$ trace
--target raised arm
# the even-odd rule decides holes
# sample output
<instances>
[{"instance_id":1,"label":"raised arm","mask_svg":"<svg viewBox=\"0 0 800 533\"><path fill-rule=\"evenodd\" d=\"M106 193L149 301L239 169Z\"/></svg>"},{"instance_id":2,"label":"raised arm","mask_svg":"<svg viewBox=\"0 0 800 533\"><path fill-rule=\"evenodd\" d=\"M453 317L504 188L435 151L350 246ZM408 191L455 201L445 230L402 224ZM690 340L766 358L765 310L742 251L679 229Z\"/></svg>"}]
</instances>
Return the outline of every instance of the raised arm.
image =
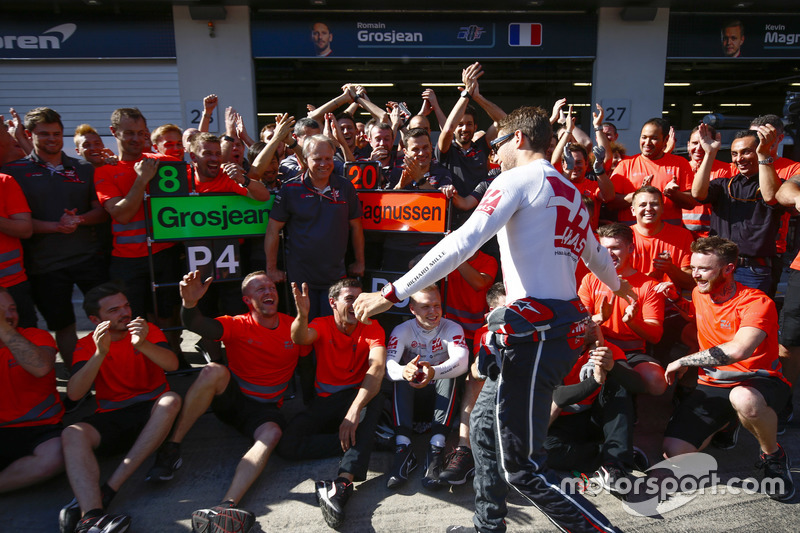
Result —
<instances>
[{"instance_id":1,"label":"raised arm","mask_svg":"<svg viewBox=\"0 0 800 533\"><path fill-rule=\"evenodd\" d=\"M777 141L777 132L773 125L767 124L759 127L757 131L759 142L757 149L760 191L765 202L770 205L774 205L778 202L776 198L777 192L781 186L781 182L776 173L773 163L761 163L771 158L772 148Z\"/></svg>"},{"instance_id":2,"label":"raised arm","mask_svg":"<svg viewBox=\"0 0 800 533\"><path fill-rule=\"evenodd\" d=\"M355 85L352 89L355 93L354 100L360 106L372 115L377 121L384 123L389 123L389 118L385 110L382 109L370 100L365 89L359 85Z\"/></svg>"},{"instance_id":3,"label":"raised arm","mask_svg":"<svg viewBox=\"0 0 800 533\"><path fill-rule=\"evenodd\" d=\"M275 155L280 144L290 142L292 130L295 122L295 118L285 113L276 117L276 127L272 137L263 149L251 164L251 168L248 172L248 177L255 179L263 173Z\"/></svg>"},{"instance_id":4,"label":"raised arm","mask_svg":"<svg viewBox=\"0 0 800 533\"><path fill-rule=\"evenodd\" d=\"M212 278L210 277L203 281L198 270L185 274L179 285L180 296L182 300L181 317L182 323L188 330L207 338L217 340L221 338L224 332L222 324L214 318L205 317L197 307L198 302L205 294L210 286Z\"/></svg>"},{"instance_id":5,"label":"raised arm","mask_svg":"<svg viewBox=\"0 0 800 533\"><path fill-rule=\"evenodd\" d=\"M218 98L216 94L210 94L203 99L203 111L198 129L200 132L208 132L210 127L211 116L218 103Z\"/></svg>"},{"instance_id":6,"label":"raised arm","mask_svg":"<svg viewBox=\"0 0 800 533\"><path fill-rule=\"evenodd\" d=\"M498 106L486 98L481 94L478 80L484 73L480 64L476 62L462 72L462 80L473 101L479 105L489 116L494 123L486 130L485 134L486 142L490 142L496 138L497 134L497 123L505 117L506 113Z\"/></svg>"},{"instance_id":7,"label":"raised arm","mask_svg":"<svg viewBox=\"0 0 800 533\"><path fill-rule=\"evenodd\" d=\"M354 90L350 84L346 84L342 86L342 94L338 95L332 99L318 107L308 113L307 117L316 120L319 124L323 124L325 115L334 111L343 105L353 103L355 94Z\"/></svg>"},{"instance_id":8,"label":"raised arm","mask_svg":"<svg viewBox=\"0 0 800 533\"><path fill-rule=\"evenodd\" d=\"M291 326L291 337L293 342L302 345L311 345L317 340L318 334L316 330L308 327L308 317L310 309L310 302L308 294L308 286L306 282L302 283L302 290L298 289L297 284L293 281L291 284L292 292L297 310L297 315ZM385 351L384 353L384 364L385 362Z\"/></svg>"},{"instance_id":9,"label":"raised arm","mask_svg":"<svg viewBox=\"0 0 800 533\"><path fill-rule=\"evenodd\" d=\"M716 133L716 138L712 138L709 130L707 124L701 124L698 129L699 141L701 146L704 151L704 158L697 170L693 179L691 192L693 198L699 201L705 200L708 195L708 191L712 166L718 152L721 146L721 137L720 133Z\"/></svg>"}]
</instances>

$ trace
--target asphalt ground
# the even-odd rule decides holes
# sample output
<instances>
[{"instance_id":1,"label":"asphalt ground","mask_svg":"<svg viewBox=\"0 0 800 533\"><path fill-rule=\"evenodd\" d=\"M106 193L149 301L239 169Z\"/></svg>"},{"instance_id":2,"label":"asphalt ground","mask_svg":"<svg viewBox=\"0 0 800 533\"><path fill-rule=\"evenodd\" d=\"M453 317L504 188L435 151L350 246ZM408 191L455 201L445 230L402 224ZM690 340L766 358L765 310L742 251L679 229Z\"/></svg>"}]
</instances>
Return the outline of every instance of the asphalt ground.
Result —
<instances>
[{"instance_id":1,"label":"asphalt ground","mask_svg":"<svg viewBox=\"0 0 800 533\"><path fill-rule=\"evenodd\" d=\"M606 492L587 497L622 531L638 532L753 531L798 531L800 527L800 468L793 469L798 492L789 502L779 503L762 494L730 494L724 484L734 477L741 479L758 477L754 467L758 453L757 440L745 431L740 432L739 443L733 450L707 450L719 465L719 482L700 493L671 496L659 506L660 514L650 517L626 511L624 502ZM203 414L182 445L183 465L172 481L156 485L144 481L146 472L152 465L152 457L124 484L108 511L132 516L131 532L190 532L192 511L218 504L225 492L240 458L250 445L249 440L222 423L211 412ZM471 525L474 493L470 483L432 493L421 488L422 466L418 467L402 489L393 492L385 487L392 460L392 452L376 451L372 455L368 480L358 484L346 508L347 518L341 532L444 532L449 524ZM240 504L258 517L254 531L329 532L313 494L315 480L336 477L338 458L290 463L273 454L263 473ZM58 532L58 512L73 497L65 474L45 483L0 497L0 532ZM661 438L670 412L671 396L671 391L658 398L640 396L638 403L638 423L635 428L635 443L645 451L652 465L660 461ZM532 532L556 530L543 514L512 492L507 520L509 531ZM779 440L794 463L800 466L800 424L795 420ZM205 362L193 349L197 337L184 331L182 345L188 361L198 368ZM195 375L174 375L168 378L173 389L184 394ZM77 421L93 411L95 403L87 401L75 412L64 417L65 425ZM105 480L121 460L121 456L100 459L101 479ZM418 458L424 458L429 434L415 435L413 446ZM289 418L304 408L299 398L286 401L284 409ZM82 336L92 326L83 318L77 323ZM58 363L59 385L63 392L65 372ZM800 414L800 401L795 393L795 412ZM448 445L455 444L455 432L449 436ZM83 317L83 312L76 308L76 316Z\"/></svg>"}]
</instances>

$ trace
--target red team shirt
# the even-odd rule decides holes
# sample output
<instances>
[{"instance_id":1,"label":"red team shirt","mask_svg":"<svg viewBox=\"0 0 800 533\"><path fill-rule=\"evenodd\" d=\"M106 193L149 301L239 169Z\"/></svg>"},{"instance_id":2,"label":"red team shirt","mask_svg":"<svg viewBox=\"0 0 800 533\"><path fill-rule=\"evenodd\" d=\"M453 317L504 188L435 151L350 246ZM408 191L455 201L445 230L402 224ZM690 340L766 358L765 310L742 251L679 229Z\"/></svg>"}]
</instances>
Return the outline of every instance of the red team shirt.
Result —
<instances>
[{"instance_id":1,"label":"red team shirt","mask_svg":"<svg viewBox=\"0 0 800 533\"><path fill-rule=\"evenodd\" d=\"M653 267L653 260L661 253L668 252L673 263L682 269L690 266L691 252L690 247L694 239L690 231L682 227L669 224L664 224L663 228L654 236L646 236L640 233L637 225L632 226L634 233L634 253L631 260L631 266L641 273L659 281L670 281L666 273L655 271Z\"/></svg>"},{"instance_id":2,"label":"red team shirt","mask_svg":"<svg viewBox=\"0 0 800 533\"><path fill-rule=\"evenodd\" d=\"M739 382L755 375L773 376L780 379L788 384L782 373L778 352L778 316L774 302L762 292L736 283L736 295L722 304L714 304L709 294L701 294L695 287L692 298L696 313L699 347L703 350L731 341L741 327L753 327L764 331L767 335L749 358L727 365L711 368L699 367L698 384L728 388L736 386Z\"/></svg>"},{"instance_id":3,"label":"red team shirt","mask_svg":"<svg viewBox=\"0 0 800 533\"><path fill-rule=\"evenodd\" d=\"M195 189L197 193L208 193L212 192L217 193L235 193L241 195L246 196L248 192L247 189L241 186L221 170L213 180L206 182L200 182L195 172L194 179Z\"/></svg>"},{"instance_id":4,"label":"red team shirt","mask_svg":"<svg viewBox=\"0 0 800 533\"><path fill-rule=\"evenodd\" d=\"M625 299L616 297L611 290L591 272L582 281L578 294L583 304L592 315L600 312L602 303L613 298L611 317L601 325L605 339L619 346L627 352L632 351L644 351L646 342L642 338L631 330L627 324L621 321L628 303ZM643 320L654 320L663 325L664 317L664 298L653 290L657 282L644 274L637 272L625 278L631 285L637 297L637 301L640 306L640 315Z\"/></svg>"},{"instance_id":5,"label":"red team shirt","mask_svg":"<svg viewBox=\"0 0 800 533\"><path fill-rule=\"evenodd\" d=\"M0 232L0 286L11 287L27 280L23 264L23 253L20 239ZM22 190L14 178L5 174L0 174L0 217L8 218L12 215L31 212L29 206Z\"/></svg>"},{"instance_id":6,"label":"red team shirt","mask_svg":"<svg viewBox=\"0 0 800 533\"><path fill-rule=\"evenodd\" d=\"M133 258L144 257L148 256L146 240L144 201L130 222L124 224L112 219L113 248L112 255L118 257ZM98 199L103 206L107 200L117 197L124 198L132 188L137 176L133 166L139 161L120 161L114 165L105 165L95 170L95 187ZM175 161L175 158L154 153L145 153L142 158L148 158L171 161ZM152 252L156 253L174 245L174 243L162 243L152 243Z\"/></svg>"},{"instance_id":7,"label":"red team shirt","mask_svg":"<svg viewBox=\"0 0 800 533\"><path fill-rule=\"evenodd\" d=\"M712 209L710 204L704 204L700 203L691 210L683 210L683 223L686 229L690 230L695 238L704 237L709 236L711 213ZM710 175L710 180L732 177L738 174L738 171L732 174L731 165L714 159ZM689 166L695 174L700 166L690 159Z\"/></svg>"},{"instance_id":8,"label":"red team shirt","mask_svg":"<svg viewBox=\"0 0 800 533\"><path fill-rule=\"evenodd\" d=\"M281 402L284 393L293 375L299 357L307 355L310 351L311 347L298 345L291 341L291 325L293 318L279 312L279 325L274 329L269 329L258 324L249 313L235 316L220 316L215 319L223 325L224 331L220 340L224 342L227 350L228 368L244 394L258 401L265 402Z\"/></svg>"},{"instance_id":9,"label":"red team shirt","mask_svg":"<svg viewBox=\"0 0 800 533\"><path fill-rule=\"evenodd\" d=\"M650 184L662 191L671 180L676 176L680 191L690 191L693 178L693 173L686 159L672 154L664 154L661 158L654 160L649 160L640 155L621 161L612 174L611 179L616 193L626 195L640 188L645 177L652 174L654 176ZM664 197L663 221L668 223L678 225L682 225L682 210L669 199ZM623 222L635 222L635 218L629 209L620 209L618 213L618 221Z\"/></svg>"},{"instance_id":10,"label":"red team shirt","mask_svg":"<svg viewBox=\"0 0 800 533\"><path fill-rule=\"evenodd\" d=\"M360 386L369 367L369 352L372 348L385 346L385 332L378 322L373 320L369 326L359 322L352 335L346 335L338 330L333 316L316 317L308 326L317 332L318 338L313 344L317 359L316 380L315 387L319 396L325 397L339 391Z\"/></svg>"},{"instance_id":11,"label":"red team shirt","mask_svg":"<svg viewBox=\"0 0 800 533\"><path fill-rule=\"evenodd\" d=\"M38 379L20 366L8 348L4 345L0 350L0 364L3 368L0 372L0 428L33 426L55 424L61 421L64 410L56 385L55 368L46 375ZM35 328L17 328L17 332L36 346L57 349L54 339L48 332Z\"/></svg>"},{"instance_id":12,"label":"red team shirt","mask_svg":"<svg viewBox=\"0 0 800 533\"><path fill-rule=\"evenodd\" d=\"M97 412L111 411L143 401L154 400L170 389L163 369L132 346L130 332L122 339L111 343L111 347L102 364L94 382L98 407ZM77 363L88 361L97 351L92 332L78 341L73 357L73 366ZM149 330L146 340L154 344L167 343L166 338L161 330L154 324L148 322Z\"/></svg>"}]
</instances>

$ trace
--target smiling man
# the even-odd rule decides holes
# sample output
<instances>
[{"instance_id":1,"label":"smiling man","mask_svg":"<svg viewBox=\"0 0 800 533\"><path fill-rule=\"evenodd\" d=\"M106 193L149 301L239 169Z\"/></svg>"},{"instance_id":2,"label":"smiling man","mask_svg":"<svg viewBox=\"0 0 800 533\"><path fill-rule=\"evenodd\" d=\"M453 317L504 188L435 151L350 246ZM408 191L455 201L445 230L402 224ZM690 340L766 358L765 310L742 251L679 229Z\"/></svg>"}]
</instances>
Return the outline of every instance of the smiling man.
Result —
<instances>
[{"instance_id":1,"label":"smiling man","mask_svg":"<svg viewBox=\"0 0 800 533\"><path fill-rule=\"evenodd\" d=\"M731 240L739 246L738 264L734 276L736 281L746 286L759 289L768 294L772 283L772 263L776 254L776 241L783 209L777 202L776 194L781 184L775 169L771 149L777 137L777 130L768 124L753 130L739 131L731 144L731 157L738 173L735 177L709 180L708 173L699 173L692 185L692 193L695 199L712 207L710 234ZM716 145L707 133L703 140L704 149L713 157Z\"/></svg>"},{"instance_id":2,"label":"smiling man","mask_svg":"<svg viewBox=\"0 0 800 533\"><path fill-rule=\"evenodd\" d=\"M456 403L456 378L467 371L469 355L462 328L458 323L442 317L441 297L437 285L431 285L410 296L409 309L416 319L407 321L394 328L390 337L387 355L387 376L393 382L394 396L393 407L395 424L396 446L394 463L386 486L391 489L398 488L407 481L408 475L417 465L416 457L411 448L412 423L415 419L414 414L421 411L433 414L429 420L433 423L422 485L428 489L437 489L447 484L438 479L443 466L445 439L453 420Z\"/></svg>"},{"instance_id":3,"label":"smiling man","mask_svg":"<svg viewBox=\"0 0 800 533\"><path fill-rule=\"evenodd\" d=\"M385 332L376 321L367 326L356 319L353 304L362 290L360 281L352 278L345 278L334 283L329 289L328 300L333 316L318 317L309 323L310 303L307 284L303 283L302 290L293 282L292 289L298 314L291 326L292 340L297 344L314 347L317 359L315 388L317 392L308 410L299 414L291 421L279 446L279 453L284 457L295 460L314 459L342 455L336 479L316 481L315 495L327 525L335 529L343 524L345 517L344 507L353 492L353 481L365 481L375 437L375 431L383 406L383 397L379 394L386 364Z\"/></svg>"},{"instance_id":4,"label":"smiling man","mask_svg":"<svg viewBox=\"0 0 800 533\"><path fill-rule=\"evenodd\" d=\"M618 221L631 225L635 219L629 209L633 193L643 185L651 185L659 189L665 197L663 218L666 223L682 225L682 209L692 209L696 204L690 193L693 174L688 162L681 157L664 152L670 127L666 119L654 118L649 120L643 125L640 136L640 154L634 157L622 160L612 173L611 178L617 196L611 207L618 209Z\"/></svg>"},{"instance_id":5,"label":"smiling man","mask_svg":"<svg viewBox=\"0 0 800 533\"><path fill-rule=\"evenodd\" d=\"M777 411L783 407L791 394L791 387L782 374L778 353L778 318L774 302L759 291L744 286L733 279L733 272L737 264L737 246L731 241L715 236L696 240L692 247L692 272L697 285L692 294L692 303L696 312L698 342L701 350L670 363L664 374L669 384L686 372L687 367L699 367L698 385L694 392L680 404L667 427L663 446L665 458L700 451L711 443L713 436L726 428L730 430L728 447L734 446L739 423L758 440L760 452L757 468L764 470L765 490L771 498L783 501L793 497L794 488L787 455L777 441Z\"/></svg>"},{"instance_id":6,"label":"smiling man","mask_svg":"<svg viewBox=\"0 0 800 533\"><path fill-rule=\"evenodd\" d=\"M197 306L211 284L209 279L203 281L198 270L185 275L180 285L182 301L181 317L186 328L207 338L223 341L227 349L227 365L214 362L207 364L186 394L186 401L170 436L160 449L154 465L147 474L148 481L166 481L172 479L174 471L181 466L180 444L197 419L211 407L217 417L254 442L240 462L229 487L219 505L194 512L192 516L193 531L248 531L255 521L253 513L237 507L246 492L263 470L285 427L285 420L280 410L284 393L293 375L299 357L307 355L309 350L292 342L290 330L292 318L277 311L278 293L274 284L262 270L248 274L241 283L242 299L249 309L246 314L205 318ZM240 522L242 529L223 529L234 522Z\"/></svg>"}]
</instances>

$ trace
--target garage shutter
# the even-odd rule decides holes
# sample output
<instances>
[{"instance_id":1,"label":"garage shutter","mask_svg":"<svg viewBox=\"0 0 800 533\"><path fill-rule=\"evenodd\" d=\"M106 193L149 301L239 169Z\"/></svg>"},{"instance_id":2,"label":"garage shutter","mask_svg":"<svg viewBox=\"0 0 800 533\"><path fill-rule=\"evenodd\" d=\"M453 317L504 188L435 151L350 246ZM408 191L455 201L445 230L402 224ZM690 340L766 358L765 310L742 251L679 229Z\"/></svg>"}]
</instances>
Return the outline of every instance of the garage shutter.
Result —
<instances>
[{"instance_id":1,"label":"garage shutter","mask_svg":"<svg viewBox=\"0 0 800 533\"><path fill-rule=\"evenodd\" d=\"M164 123L182 124L177 67L174 60L90 61L61 60L57 61L0 61L0 113L8 118L8 108L13 107L22 115L30 109L43 106L52 108L61 114L65 129L65 137L70 137L76 126L82 123L88 123L95 127L101 135L107 135L111 111L121 107L138 107L145 116L151 130Z\"/></svg>"}]
</instances>

